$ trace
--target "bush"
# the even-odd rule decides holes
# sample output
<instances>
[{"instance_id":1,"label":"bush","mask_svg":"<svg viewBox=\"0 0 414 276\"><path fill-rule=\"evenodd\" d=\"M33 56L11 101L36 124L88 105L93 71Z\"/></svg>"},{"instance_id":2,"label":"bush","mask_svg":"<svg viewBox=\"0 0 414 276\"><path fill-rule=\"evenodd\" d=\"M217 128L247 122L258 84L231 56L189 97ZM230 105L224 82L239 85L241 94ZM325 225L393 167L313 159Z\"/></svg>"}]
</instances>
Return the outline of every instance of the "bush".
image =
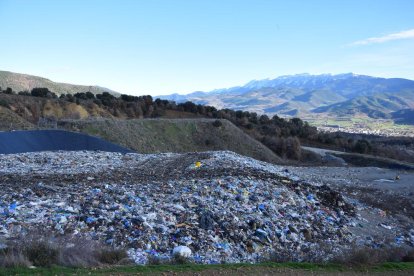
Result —
<instances>
[{"instance_id":1,"label":"bush","mask_svg":"<svg viewBox=\"0 0 414 276\"><path fill-rule=\"evenodd\" d=\"M98 253L98 258L100 262L107 264L117 264L121 261L129 257L125 251L126 250L116 249L105 249Z\"/></svg>"},{"instance_id":2,"label":"bush","mask_svg":"<svg viewBox=\"0 0 414 276\"><path fill-rule=\"evenodd\" d=\"M414 249L412 249L408 251L402 259L403 262L414 262Z\"/></svg>"},{"instance_id":3,"label":"bush","mask_svg":"<svg viewBox=\"0 0 414 276\"><path fill-rule=\"evenodd\" d=\"M372 148L369 142L368 141L363 139L364 140L358 140L353 149L356 152L363 154L369 153L372 149Z\"/></svg>"},{"instance_id":4,"label":"bush","mask_svg":"<svg viewBox=\"0 0 414 276\"><path fill-rule=\"evenodd\" d=\"M171 264L175 264L179 265L186 264L190 264L191 262L191 260L189 258L181 256L177 254L176 253L173 257L172 261L171 259Z\"/></svg>"},{"instance_id":5,"label":"bush","mask_svg":"<svg viewBox=\"0 0 414 276\"><path fill-rule=\"evenodd\" d=\"M95 267L101 265L101 262L98 260L96 252L100 247L100 245L93 241L91 241L80 239L72 240L74 239L62 239L59 245L60 251L58 263L63 266L72 267Z\"/></svg>"},{"instance_id":6,"label":"bush","mask_svg":"<svg viewBox=\"0 0 414 276\"><path fill-rule=\"evenodd\" d=\"M384 248L379 248L375 249L373 248L364 247L360 248L354 248L347 252L344 252L342 256L338 256L332 261L346 265L353 266L362 266L373 265L382 263L387 262L394 262L409 261L413 255L414 251L409 251L405 248L400 247Z\"/></svg>"},{"instance_id":7,"label":"bush","mask_svg":"<svg viewBox=\"0 0 414 276\"><path fill-rule=\"evenodd\" d=\"M32 94L30 92L26 91L22 91L18 92L18 95L23 96L29 96Z\"/></svg>"},{"instance_id":8,"label":"bush","mask_svg":"<svg viewBox=\"0 0 414 276\"><path fill-rule=\"evenodd\" d=\"M146 264L149 265L161 265L165 264L162 259L156 256L150 255L148 258L148 260Z\"/></svg>"},{"instance_id":9,"label":"bush","mask_svg":"<svg viewBox=\"0 0 414 276\"><path fill-rule=\"evenodd\" d=\"M4 99L0 99L0 106L7 108L9 108L9 103Z\"/></svg>"},{"instance_id":10,"label":"bush","mask_svg":"<svg viewBox=\"0 0 414 276\"><path fill-rule=\"evenodd\" d=\"M222 122L220 120L216 120L213 122L213 126L216 127L218 127L222 126Z\"/></svg>"},{"instance_id":11,"label":"bush","mask_svg":"<svg viewBox=\"0 0 414 276\"><path fill-rule=\"evenodd\" d=\"M24 254L21 250L7 248L5 249L0 250L0 267L10 268L23 267L28 267L32 265L32 264Z\"/></svg>"},{"instance_id":12,"label":"bush","mask_svg":"<svg viewBox=\"0 0 414 276\"><path fill-rule=\"evenodd\" d=\"M50 267L51 265L59 263L58 262L59 250L55 247L48 243L43 241L38 241L40 242L35 242L30 244L25 247L24 253L28 259L30 261L36 266L46 267Z\"/></svg>"},{"instance_id":13,"label":"bush","mask_svg":"<svg viewBox=\"0 0 414 276\"><path fill-rule=\"evenodd\" d=\"M12 88L8 87L7 87L5 91L2 91L6 94L13 94L13 92Z\"/></svg>"},{"instance_id":14,"label":"bush","mask_svg":"<svg viewBox=\"0 0 414 276\"><path fill-rule=\"evenodd\" d=\"M47 97L50 93L51 95L51 93L48 88L33 88L31 91L31 95L35 97Z\"/></svg>"},{"instance_id":15,"label":"bush","mask_svg":"<svg viewBox=\"0 0 414 276\"><path fill-rule=\"evenodd\" d=\"M115 249L110 247L104 246L98 242L85 239L86 238L61 237L49 239L40 234L35 235L31 234L23 237L7 244L7 248L0 250L0 267L27 267L31 265L42 267L49 267L53 265L58 265L68 267L96 267L105 264L130 264L131 262L128 257L126 251L122 249Z\"/></svg>"}]
</instances>

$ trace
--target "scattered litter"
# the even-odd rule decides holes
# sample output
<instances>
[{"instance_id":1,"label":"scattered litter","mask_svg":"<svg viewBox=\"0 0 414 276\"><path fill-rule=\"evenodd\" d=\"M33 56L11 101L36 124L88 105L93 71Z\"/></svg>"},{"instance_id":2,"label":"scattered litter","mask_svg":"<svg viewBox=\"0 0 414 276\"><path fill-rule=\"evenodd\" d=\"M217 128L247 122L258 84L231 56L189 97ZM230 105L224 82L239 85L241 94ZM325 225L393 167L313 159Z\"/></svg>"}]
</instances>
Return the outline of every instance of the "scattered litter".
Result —
<instances>
[{"instance_id":1,"label":"scattered litter","mask_svg":"<svg viewBox=\"0 0 414 276\"><path fill-rule=\"evenodd\" d=\"M382 223L381 222L380 226L386 229L391 230L393 227Z\"/></svg>"},{"instance_id":2,"label":"scattered litter","mask_svg":"<svg viewBox=\"0 0 414 276\"><path fill-rule=\"evenodd\" d=\"M0 241L12 239L24 231L43 229L58 235L80 236L99 240L111 246L128 248L128 254L138 264L146 264L151 256L167 259L176 254L193 260L198 263L245 262L257 262L275 252L291 255L294 260L303 260L303 250L310 250L314 256L326 257L323 248L318 247L322 240L324 248L330 245L338 250L350 245L355 238L349 229L358 225L359 221L355 208L337 192L324 185L315 185L302 181L283 168L230 152L211 152L196 154L128 154L83 151L79 152L48 152L7 155L0 155ZM392 229L389 225L381 224L385 229ZM410 239L414 242L414 231Z\"/></svg>"},{"instance_id":3,"label":"scattered litter","mask_svg":"<svg viewBox=\"0 0 414 276\"><path fill-rule=\"evenodd\" d=\"M376 180L373 181L377 182L387 182L394 183L395 181L394 180L386 179L380 179Z\"/></svg>"}]
</instances>

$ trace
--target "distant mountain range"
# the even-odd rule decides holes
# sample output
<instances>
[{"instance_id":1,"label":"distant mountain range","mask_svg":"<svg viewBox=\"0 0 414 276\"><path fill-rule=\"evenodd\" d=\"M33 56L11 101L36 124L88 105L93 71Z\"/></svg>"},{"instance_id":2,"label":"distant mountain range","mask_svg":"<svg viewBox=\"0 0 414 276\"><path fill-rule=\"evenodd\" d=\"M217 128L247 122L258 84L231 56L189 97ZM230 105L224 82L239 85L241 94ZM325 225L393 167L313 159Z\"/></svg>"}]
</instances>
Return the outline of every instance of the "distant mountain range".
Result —
<instances>
[{"instance_id":1,"label":"distant mountain range","mask_svg":"<svg viewBox=\"0 0 414 276\"><path fill-rule=\"evenodd\" d=\"M413 122L412 116L414 112L414 81L400 78L382 78L349 73L336 75L326 74L318 75L302 74L283 76L274 79L254 80L242 86L214 90L208 92L198 91L185 95L175 94L160 96L158 98L179 102L191 101L198 104L210 105L219 108L228 108L236 110L245 110L261 114L303 117L325 116L334 118L339 117L351 117L357 115L368 116L372 118L388 118L400 123ZM0 71L0 86L4 91L8 86L16 92L30 90L36 87L45 87L56 94L84 92L89 91L95 94L101 93L106 91L119 97L120 93L100 86L88 86L54 82L46 78L4 71Z\"/></svg>"},{"instance_id":2,"label":"distant mountain range","mask_svg":"<svg viewBox=\"0 0 414 276\"><path fill-rule=\"evenodd\" d=\"M185 95L174 94L160 97L160 98L180 102L190 101L200 104L212 105L218 108L229 108L239 110L245 110L260 113L296 116L305 116L323 114L334 116L353 116L357 114L362 114L374 118L391 118L397 114L390 114L405 109L414 109L414 81L400 78L381 78L348 73L335 75L328 74L316 75L303 74L284 76L273 79L257 80L251 81L244 85L225 89L219 89L208 92L199 91Z\"/></svg>"},{"instance_id":3,"label":"distant mountain range","mask_svg":"<svg viewBox=\"0 0 414 276\"><path fill-rule=\"evenodd\" d=\"M120 93L104 87L96 86L92 86L78 85L63 83L54 82L48 79L40 77L24 74L16 73L5 71L0 71L0 87L4 90L8 87L12 88L12 90L17 92L24 91L32 91L30 90L37 87L46 88L58 95L65 94L74 94L80 92L85 92L89 91L95 94L99 94L106 91L114 95L120 95Z\"/></svg>"}]
</instances>

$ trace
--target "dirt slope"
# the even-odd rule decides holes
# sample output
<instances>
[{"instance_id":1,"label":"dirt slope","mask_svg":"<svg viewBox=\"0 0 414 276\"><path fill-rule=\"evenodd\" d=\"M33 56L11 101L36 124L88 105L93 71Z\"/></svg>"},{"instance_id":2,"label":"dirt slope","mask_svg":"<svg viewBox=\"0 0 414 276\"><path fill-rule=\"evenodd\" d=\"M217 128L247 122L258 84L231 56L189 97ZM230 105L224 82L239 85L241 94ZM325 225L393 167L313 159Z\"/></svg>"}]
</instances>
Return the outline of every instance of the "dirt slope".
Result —
<instances>
[{"instance_id":1,"label":"dirt slope","mask_svg":"<svg viewBox=\"0 0 414 276\"><path fill-rule=\"evenodd\" d=\"M35 127L35 126L9 109L2 106L0 106L0 131L5 131L19 129L31 129Z\"/></svg>"},{"instance_id":2,"label":"dirt slope","mask_svg":"<svg viewBox=\"0 0 414 276\"><path fill-rule=\"evenodd\" d=\"M140 153L181 152L196 152L214 150L228 150L263 161L274 163L282 163L283 161L269 149L259 142L249 136L230 122L226 120L221 120L222 124L218 128L213 125L214 120L206 119L155 119L133 120L123 120L103 119L101 120L67 121L60 124L60 127L72 130L78 130L93 135L95 135L107 140L135 150Z\"/></svg>"}]
</instances>

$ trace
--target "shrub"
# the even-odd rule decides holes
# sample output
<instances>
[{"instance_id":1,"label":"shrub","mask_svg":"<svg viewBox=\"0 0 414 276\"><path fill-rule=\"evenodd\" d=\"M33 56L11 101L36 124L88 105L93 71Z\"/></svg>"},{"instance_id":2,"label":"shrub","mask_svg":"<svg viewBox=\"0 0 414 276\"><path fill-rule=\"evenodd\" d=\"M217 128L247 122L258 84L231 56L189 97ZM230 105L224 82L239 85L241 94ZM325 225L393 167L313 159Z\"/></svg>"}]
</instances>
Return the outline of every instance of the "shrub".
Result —
<instances>
[{"instance_id":1,"label":"shrub","mask_svg":"<svg viewBox=\"0 0 414 276\"><path fill-rule=\"evenodd\" d=\"M46 238L41 234L30 234L7 244L7 248L0 250L0 267L26 267L32 265L40 267L49 267L53 265L57 265L69 267L96 267L105 264L130 264L130 261L125 250L121 249L116 249L105 246L96 241L92 241L81 237L62 237Z\"/></svg>"},{"instance_id":2,"label":"shrub","mask_svg":"<svg viewBox=\"0 0 414 276\"><path fill-rule=\"evenodd\" d=\"M89 267L102 265L98 259L96 252L101 246L96 242L86 240L82 239L62 239L59 244L59 248L61 248L58 261L59 265L70 267Z\"/></svg>"},{"instance_id":3,"label":"shrub","mask_svg":"<svg viewBox=\"0 0 414 276\"><path fill-rule=\"evenodd\" d=\"M402 259L403 262L414 262L414 249L412 249L408 251Z\"/></svg>"},{"instance_id":4,"label":"shrub","mask_svg":"<svg viewBox=\"0 0 414 276\"><path fill-rule=\"evenodd\" d=\"M171 260L171 264L179 264L177 265L187 264L191 263L191 260L189 258L181 256L177 254L175 254L174 256L173 254L173 259Z\"/></svg>"},{"instance_id":5,"label":"shrub","mask_svg":"<svg viewBox=\"0 0 414 276\"><path fill-rule=\"evenodd\" d=\"M351 266L360 266L373 265L382 263L387 262L394 262L409 261L413 255L414 251L409 251L405 248L400 247L384 248L379 248L375 249L373 248L363 247L361 248L355 248L343 253L343 255L335 257L333 261L339 263Z\"/></svg>"},{"instance_id":6,"label":"shrub","mask_svg":"<svg viewBox=\"0 0 414 276\"><path fill-rule=\"evenodd\" d=\"M9 104L8 101L7 101L4 99L0 99L0 106L2 106L6 108L9 108Z\"/></svg>"},{"instance_id":7,"label":"shrub","mask_svg":"<svg viewBox=\"0 0 414 276\"><path fill-rule=\"evenodd\" d=\"M28 259L30 261L36 266L46 267L50 267L53 264L57 264L58 262L59 250L55 247L53 246L49 243L42 241L37 241L39 242L34 242L27 245L24 251L24 253Z\"/></svg>"},{"instance_id":8,"label":"shrub","mask_svg":"<svg viewBox=\"0 0 414 276\"><path fill-rule=\"evenodd\" d=\"M51 93L48 88L33 88L31 91L31 95L35 97L48 97L46 96L51 95Z\"/></svg>"},{"instance_id":9,"label":"shrub","mask_svg":"<svg viewBox=\"0 0 414 276\"><path fill-rule=\"evenodd\" d=\"M8 248L0 250L0 267L12 268L15 267L28 267L32 265L32 264L24 254L21 250L19 250L12 248Z\"/></svg>"},{"instance_id":10,"label":"shrub","mask_svg":"<svg viewBox=\"0 0 414 276\"><path fill-rule=\"evenodd\" d=\"M220 120L216 120L213 122L213 126L216 127L218 127L222 126L222 122Z\"/></svg>"},{"instance_id":11,"label":"shrub","mask_svg":"<svg viewBox=\"0 0 414 276\"><path fill-rule=\"evenodd\" d=\"M369 153L370 152L372 148L370 144L367 140L361 139L363 140L358 140L353 149L356 152L363 154Z\"/></svg>"},{"instance_id":12,"label":"shrub","mask_svg":"<svg viewBox=\"0 0 414 276\"><path fill-rule=\"evenodd\" d=\"M151 255L151 256L148 257L148 260L146 264L149 265L161 265L165 264L162 259L156 256Z\"/></svg>"},{"instance_id":13,"label":"shrub","mask_svg":"<svg viewBox=\"0 0 414 276\"><path fill-rule=\"evenodd\" d=\"M116 264L123 260L124 259L128 258L127 253L126 254L125 250L117 249L103 249L102 251L98 253L98 258L100 262L107 264Z\"/></svg>"}]
</instances>

